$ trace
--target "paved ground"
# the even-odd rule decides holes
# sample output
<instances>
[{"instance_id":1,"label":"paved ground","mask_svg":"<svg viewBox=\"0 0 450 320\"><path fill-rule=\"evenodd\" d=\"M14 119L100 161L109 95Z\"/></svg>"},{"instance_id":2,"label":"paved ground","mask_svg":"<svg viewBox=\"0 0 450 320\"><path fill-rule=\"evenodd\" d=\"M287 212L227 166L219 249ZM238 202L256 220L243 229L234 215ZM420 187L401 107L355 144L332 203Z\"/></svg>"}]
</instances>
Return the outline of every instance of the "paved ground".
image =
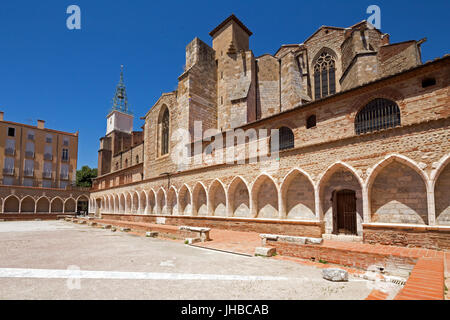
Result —
<instances>
[{"instance_id":1,"label":"paved ground","mask_svg":"<svg viewBox=\"0 0 450 320\"><path fill-rule=\"evenodd\" d=\"M365 299L373 288L373 283L362 279L351 277L349 283L332 283L322 279L320 270L311 266L303 265L294 262L237 255L188 246L179 242L140 237L58 221L38 222L0 222L0 299L228 299Z\"/></svg>"}]
</instances>

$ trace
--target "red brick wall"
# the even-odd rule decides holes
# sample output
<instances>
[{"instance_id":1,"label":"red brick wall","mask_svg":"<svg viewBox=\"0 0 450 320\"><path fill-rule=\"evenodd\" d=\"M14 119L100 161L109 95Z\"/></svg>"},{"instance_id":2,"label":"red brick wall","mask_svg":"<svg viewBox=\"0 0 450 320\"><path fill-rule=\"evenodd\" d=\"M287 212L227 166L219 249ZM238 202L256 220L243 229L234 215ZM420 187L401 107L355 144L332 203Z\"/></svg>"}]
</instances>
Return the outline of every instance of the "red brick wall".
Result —
<instances>
[{"instance_id":1,"label":"red brick wall","mask_svg":"<svg viewBox=\"0 0 450 320\"><path fill-rule=\"evenodd\" d=\"M182 226L182 225L198 227L205 227L231 230L274 234L313 237L321 237L323 232L323 223L319 222L285 221L279 221L275 220L271 221L264 220L231 218L227 219L215 217L198 217L164 216L166 224L169 225ZM102 219L112 219L126 221L156 223L157 218L163 216L133 215L107 214L102 214Z\"/></svg>"},{"instance_id":2,"label":"red brick wall","mask_svg":"<svg viewBox=\"0 0 450 320\"><path fill-rule=\"evenodd\" d=\"M418 227L412 226L384 226L365 224L363 226L363 238L365 243L401 246L425 248L437 250L450 250L450 228L431 226L422 226Z\"/></svg>"}]
</instances>

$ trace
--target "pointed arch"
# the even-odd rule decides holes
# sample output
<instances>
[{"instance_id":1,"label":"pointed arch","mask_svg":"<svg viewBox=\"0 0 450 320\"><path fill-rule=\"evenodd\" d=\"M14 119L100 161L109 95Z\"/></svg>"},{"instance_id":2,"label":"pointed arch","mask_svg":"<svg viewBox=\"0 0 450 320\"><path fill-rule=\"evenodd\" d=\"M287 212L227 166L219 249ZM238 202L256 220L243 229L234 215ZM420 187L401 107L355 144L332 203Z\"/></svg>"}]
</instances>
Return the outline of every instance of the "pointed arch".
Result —
<instances>
[{"instance_id":1,"label":"pointed arch","mask_svg":"<svg viewBox=\"0 0 450 320\"><path fill-rule=\"evenodd\" d=\"M191 191L187 185L183 184L179 191L178 196L179 211L181 215L192 215L192 203L191 199L192 199L191 195Z\"/></svg>"},{"instance_id":2,"label":"pointed arch","mask_svg":"<svg viewBox=\"0 0 450 320\"><path fill-rule=\"evenodd\" d=\"M353 219L356 226L356 232L358 235L362 235L362 224L364 220L363 209L363 193L364 183L360 175L353 167L341 161L338 161L327 168L327 169L321 176L317 185L316 192L318 192L319 202L319 214L325 221L325 229L326 233L333 233L337 234L340 232L338 211L337 204L337 198L339 192L349 191L354 192L355 203Z\"/></svg>"},{"instance_id":3,"label":"pointed arch","mask_svg":"<svg viewBox=\"0 0 450 320\"><path fill-rule=\"evenodd\" d=\"M147 214L147 194L145 190L142 190L138 193L139 197L139 204L138 213L141 214Z\"/></svg>"},{"instance_id":4,"label":"pointed arch","mask_svg":"<svg viewBox=\"0 0 450 320\"><path fill-rule=\"evenodd\" d=\"M415 162L407 157L396 154L392 154L379 162L371 169L367 181L366 186L368 193L369 211L374 222L391 223L422 224L428 224L428 209L427 200L428 178L425 172L423 172Z\"/></svg>"},{"instance_id":5,"label":"pointed arch","mask_svg":"<svg viewBox=\"0 0 450 320\"><path fill-rule=\"evenodd\" d=\"M119 197L118 195L114 193L113 196L113 213L119 213L120 207L119 201Z\"/></svg>"},{"instance_id":6,"label":"pointed arch","mask_svg":"<svg viewBox=\"0 0 450 320\"><path fill-rule=\"evenodd\" d=\"M126 213L126 197L124 193L120 193L119 196L119 213L123 214Z\"/></svg>"},{"instance_id":7,"label":"pointed arch","mask_svg":"<svg viewBox=\"0 0 450 320\"><path fill-rule=\"evenodd\" d=\"M209 210L213 216L227 216L227 198L224 184L218 179L215 179L210 185L208 193L209 204L208 205L210 209Z\"/></svg>"},{"instance_id":8,"label":"pointed arch","mask_svg":"<svg viewBox=\"0 0 450 320\"><path fill-rule=\"evenodd\" d=\"M132 198L130 192L124 192L125 202L125 209L124 213L127 214L131 214L132 210Z\"/></svg>"},{"instance_id":9,"label":"pointed arch","mask_svg":"<svg viewBox=\"0 0 450 320\"><path fill-rule=\"evenodd\" d=\"M36 213L49 213L50 211L50 203L49 199L45 196L43 196L36 200Z\"/></svg>"},{"instance_id":10,"label":"pointed arch","mask_svg":"<svg viewBox=\"0 0 450 320\"><path fill-rule=\"evenodd\" d=\"M35 203L36 205L34 198L33 198L30 196L26 196L20 200L20 213L35 213Z\"/></svg>"},{"instance_id":11,"label":"pointed arch","mask_svg":"<svg viewBox=\"0 0 450 320\"><path fill-rule=\"evenodd\" d=\"M51 213L63 213L64 205L64 203L63 199L57 196L53 198L50 204L51 208Z\"/></svg>"},{"instance_id":12,"label":"pointed arch","mask_svg":"<svg viewBox=\"0 0 450 320\"><path fill-rule=\"evenodd\" d=\"M193 215L196 216L206 216L208 215L208 211L207 202L208 201L206 192L207 188L205 186L202 182L197 182L193 190L192 196L193 210Z\"/></svg>"},{"instance_id":13,"label":"pointed arch","mask_svg":"<svg viewBox=\"0 0 450 320\"><path fill-rule=\"evenodd\" d=\"M20 201L20 199L15 195L8 195L3 201L3 208L2 212L5 213L19 213Z\"/></svg>"},{"instance_id":14,"label":"pointed arch","mask_svg":"<svg viewBox=\"0 0 450 320\"><path fill-rule=\"evenodd\" d=\"M228 201L228 216L243 217L251 217L250 206L250 193L249 189L248 184L245 179L240 176L236 176L232 181L228 187L227 193Z\"/></svg>"},{"instance_id":15,"label":"pointed arch","mask_svg":"<svg viewBox=\"0 0 450 320\"><path fill-rule=\"evenodd\" d=\"M158 147L157 153L160 157L169 153L170 126L170 112L168 107L164 103L159 111L158 120L157 131L158 143L157 145Z\"/></svg>"},{"instance_id":16,"label":"pointed arch","mask_svg":"<svg viewBox=\"0 0 450 320\"><path fill-rule=\"evenodd\" d=\"M252 204L252 213L253 217L262 218L268 218L275 219L280 217L279 212L279 191L277 182L268 174L262 173L257 177L253 183L252 188L251 194Z\"/></svg>"},{"instance_id":17,"label":"pointed arch","mask_svg":"<svg viewBox=\"0 0 450 320\"><path fill-rule=\"evenodd\" d=\"M172 215L177 215L179 214L178 209L178 195L176 190L174 186L171 186L168 192L167 203L167 214Z\"/></svg>"},{"instance_id":18,"label":"pointed arch","mask_svg":"<svg viewBox=\"0 0 450 320\"><path fill-rule=\"evenodd\" d=\"M72 213L76 212L76 202L74 198L70 197L65 200L64 207L64 212L67 213ZM105 198L104 200L106 200Z\"/></svg>"},{"instance_id":19,"label":"pointed arch","mask_svg":"<svg viewBox=\"0 0 450 320\"><path fill-rule=\"evenodd\" d=\"M76 204L77 212L81 212L88 213L90 212L90 207L89 198L85 195L79 195L76 200ZM112 210L111 211L112 213Z\"/></svg>"},{"instance_id":20,"label":"pointed arch","mask_svg":"<svg viewBox=\"0 0 450 320\"><path fill-rule=\"evenodd\" d=\"M135 214L138 212L139 204L139 196L137 191L132 191L130 192L131 200L131 208L130 212L131 214Z\"/></svg>"},{"instance_id":21,"label":"pointed arch","mask_svg":"<svg viewBox=\"0 0 450 320\"><path fill-rule=\"evenodd\" d=\"M316 55L312 61L311 71L313 69L314 83L314 96L316 100L323 98L336 93L336 87L337 83L336 78L336 71L338 67L337 58L336 53L331 49L327 47L323 47Z\"/></svg>"},{"instance_id":22,"label":"pointed arch","mask_svg":"<svg viewBox=\"0 0 450 320\"><path fill-rule=\"evenodd\" d=\"M158 191L156 195L157 199L157 208L156 210L158 215L163 215L167 214L167 203L166 198L167 200L165 189L161 187Z\"/></svg>"},{"instance_id":23,"label":"pointed arch","mask_svg":"<svg viewBox=\"0 0 450 320\"><path fill-rule=\"evenodd\" d=\"M431 177L432 190L434 191L435 213L436 223L439 225L450 225L450 153L440 160L436 169L432 172Z\"/></svg>"},{"instance_id":24,"label":"pointed arch","mask_svg":"<svg viewBox=\"0 0 450 320\"><path fill-rule=\"evenodd\" d=\"M309 174L302 170L297 168L290 171L284 178L281 184L281 197L283 205L281 207L283 211L280 215L289 219L312 220L316 220L315 207L315 192L314 183Z\"/></svg>"},{"instance_id":25,"label":"pointed arch","mask_svg":"<svg viewBox=\"0 0 450 320\"><path fill-rule=\"evenodd\" d=\"M147 214L156 214L156 194L154 190L152 189L150 189L147 194Z\"/></svg>"}]
</instances>

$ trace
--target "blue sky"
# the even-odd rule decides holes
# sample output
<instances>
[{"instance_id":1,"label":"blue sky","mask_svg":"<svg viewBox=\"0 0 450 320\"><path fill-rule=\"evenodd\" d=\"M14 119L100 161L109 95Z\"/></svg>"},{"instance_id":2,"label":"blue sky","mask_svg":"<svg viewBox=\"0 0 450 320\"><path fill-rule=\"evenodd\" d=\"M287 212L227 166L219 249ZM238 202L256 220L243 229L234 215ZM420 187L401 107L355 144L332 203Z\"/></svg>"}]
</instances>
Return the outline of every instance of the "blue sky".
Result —
<instances>
[{"instance_id":1,"label":"blue sky","mask_svg":"<svg viewBox=\"0 0 450 320\"><path fill-rule=\"evenodd\" d=\"M233 12L254 33L249 44L256 57L265 53L274 53L283 44L302 42L322 25L346 27L369 17L365 10L369 5L376 4L381 8L382 31L391 34L391 42L396 42L427 37L428 41L422 46L423 62L450 53L449 19L450 1L366 1L362 0L336 1L246 1L139 1L71 0L19 1L4 0L0 9L0 110L5 112L5 120L33 124L39 119L45 120L48 128L72 132L79 131L79 144L78 167L85 165L96 167L99 138L105 134L107 116L119 77L120 65L125 64L125 78L130 106L136 116L134 124L135 130L139 130L143 123L140 119L158 99L161 93L176 89L178 77L185 62L185 46L196 36L211 45L209 32ZM66 8L74 3L81 8L81 30L68 30L66 26Z\"/></svg>"}]
</instances>

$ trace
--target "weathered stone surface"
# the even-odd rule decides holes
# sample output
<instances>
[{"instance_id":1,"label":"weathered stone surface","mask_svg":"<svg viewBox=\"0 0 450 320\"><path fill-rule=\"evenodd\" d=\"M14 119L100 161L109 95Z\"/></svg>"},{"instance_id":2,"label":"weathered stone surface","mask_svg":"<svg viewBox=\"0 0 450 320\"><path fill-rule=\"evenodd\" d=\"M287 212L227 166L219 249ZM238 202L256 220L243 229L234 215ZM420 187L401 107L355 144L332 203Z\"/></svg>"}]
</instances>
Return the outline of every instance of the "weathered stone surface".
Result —
<instances>
[{"instance_id":1,"label":"weathered stone surface","mask_svg":"<svg viewBox=\"0 0 450 320\"><path fill-rule=\"evenodd\" d=\"M146 232L146 237L153 237L153 238L158 236L159 234L158 232L150 231L151 232Z\"/></svg>"},{"instance_id":2,"label":"weathered stone surface","mask_svg":"<svg viewBox=\"0 0 450 320\"><path fill-rule=\"evenodd\" d=\"M189 245L199 242L201 242L201 239L199 238L185 238L185 244L189 244Z\"/></svg>"},{"instance_id":3,"label":"weathered stone surface","mask_svg":"<svg viewBox=\"0 0 450 320\"><path fill-rule=\"evenodd\" d=\"M344 270L336 268L329 268L327 269L323 269L322 272L323 278L330 281L337 282L344 282L348 281L348 272Z\"/></svg>"},{"instance_id":4,"label":"weathered stone surface","mask_svg":"<svg viewBox=\"0 0 450 320\"><path fill-rule=\"evenodd\" d=\"M275 248L267 247L258 247L256 248L255 249L255 254L256 256L271 257L276 254L276 250Z\"/></svg>"},{"instance_id":5,"label":"weathered stone surface","mask_svg":"<svg viewBox=\"0 0 450 320\"><path fill-rule=\"evenodd\" d=\"M123 227L125 228L120 228L120 231L123 232L129 232L132 230L129 228Z\"/></svg>"}]
</instances>

